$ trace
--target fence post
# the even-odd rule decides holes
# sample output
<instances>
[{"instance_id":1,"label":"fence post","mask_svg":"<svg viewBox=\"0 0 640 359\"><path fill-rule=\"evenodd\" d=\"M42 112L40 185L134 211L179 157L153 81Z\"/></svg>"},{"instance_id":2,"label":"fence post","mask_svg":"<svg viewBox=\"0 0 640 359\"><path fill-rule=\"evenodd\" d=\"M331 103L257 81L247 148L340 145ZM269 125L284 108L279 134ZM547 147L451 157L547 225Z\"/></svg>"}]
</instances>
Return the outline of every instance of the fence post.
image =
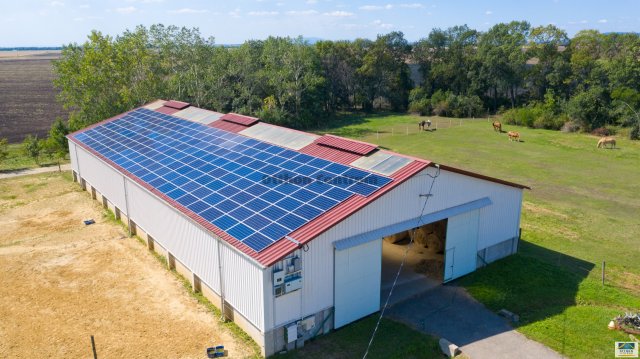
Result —
<instances>
[{"instance_id":1,"label":"fence post","mask_svg":"<svg viewBox=\"0 0 640 359\"><path fill-rule=\"evenodd\" d=\"M605 269L606 263L604 260L602 263L602 284L604 287L605 283Z\"/></svg>"},{"instance_id":2,"label":"fence post","mask_svg":"<svg viewBox=\"0 0 640 359\"><path fill-rule=\"evenodd\" d=\"M406 135L409 135L409 129L407 125L406 130Z\"/></svg>"}]
</instances>

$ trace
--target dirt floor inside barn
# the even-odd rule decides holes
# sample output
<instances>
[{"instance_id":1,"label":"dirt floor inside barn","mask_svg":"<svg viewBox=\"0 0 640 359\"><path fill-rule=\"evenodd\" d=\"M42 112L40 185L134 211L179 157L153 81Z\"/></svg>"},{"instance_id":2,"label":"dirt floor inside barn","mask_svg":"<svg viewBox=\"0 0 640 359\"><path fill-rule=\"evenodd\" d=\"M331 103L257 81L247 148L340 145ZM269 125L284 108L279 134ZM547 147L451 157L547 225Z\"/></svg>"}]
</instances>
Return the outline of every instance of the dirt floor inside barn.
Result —
<instances>
[{"instance_id":1,"label":"dirt floor inside barn","mask_svg":"<svg viewBox=\"0 0 640 359\"><path fill-rule=\"evenodd\" d=\"M231 358L253 356L253 351L219 323L217 318L191 297L176 277L165 269L135 238L128 238L124 229L104 216L102 208L65 175L55 173L9 179L0 181L0 288L0 358L87 358L92 356L90 334L95 336L98 358L204 358L207 345L224 344ZM85 226L82 221L88 218L96 219L96 224Z\"/></svg>"}]
</instances>

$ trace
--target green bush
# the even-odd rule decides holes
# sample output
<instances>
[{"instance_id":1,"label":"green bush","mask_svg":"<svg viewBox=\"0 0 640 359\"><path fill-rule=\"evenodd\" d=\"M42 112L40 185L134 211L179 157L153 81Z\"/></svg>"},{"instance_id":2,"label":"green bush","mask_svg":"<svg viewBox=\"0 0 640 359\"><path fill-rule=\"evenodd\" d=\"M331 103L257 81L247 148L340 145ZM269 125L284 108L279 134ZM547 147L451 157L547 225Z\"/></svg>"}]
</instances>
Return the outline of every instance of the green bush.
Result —
<instances>
[{"instance_id":1,"label":"green bush","mask_svg":"<svg viewBox=\"0 0 640 359\"><path fill-rule=\"evenodd\" d=\"M636 123L632 128L629 134L629 138L632 140L639 140L640 138L640 124L638 123Z\"/></svg>"},{"instance_id":2,"label":"green bush","mask_svg":"<svg viewBox=\"0 0 640 359\"><path fill-rule=\"evenodd\" d=\"M422 116L426 116L431 114L432 111L431 102L428 98L421 98L423 99L419 99L411 101L409 105L409 112L414 113L418 113Z\"/></svg>"}]
</instances>

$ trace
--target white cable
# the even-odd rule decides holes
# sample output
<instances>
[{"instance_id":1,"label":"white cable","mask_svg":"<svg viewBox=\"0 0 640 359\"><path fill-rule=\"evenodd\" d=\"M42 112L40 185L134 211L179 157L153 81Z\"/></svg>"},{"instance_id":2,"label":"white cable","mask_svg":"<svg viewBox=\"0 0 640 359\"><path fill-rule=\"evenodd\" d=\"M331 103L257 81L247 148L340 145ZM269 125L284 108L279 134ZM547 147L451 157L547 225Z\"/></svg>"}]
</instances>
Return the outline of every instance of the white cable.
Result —
<instances>
[{"instance_id":1,"label":"white cable","mask_svg":"<svg viewBox=\"0 0 640 359\"><path fill-rule=\"evenodd\" d=\"M362 359L366 359L382 319L387 308L394 289L397 283L397 281L402 270L407 256L409 251L414 243L415 233L418 227L422 224L423 220L422 218L428 201L431 196L433 187L436 179L440 173L440 169L438 165L436 174L432 176L427 173L428 176L432 178L432 181L425 199L425 201L418 219L416 227L410 232L410 242L405 251L402 261L394 279L394 281L391 288L374 329L366 350Z\"/></svg>"}]
</instances>

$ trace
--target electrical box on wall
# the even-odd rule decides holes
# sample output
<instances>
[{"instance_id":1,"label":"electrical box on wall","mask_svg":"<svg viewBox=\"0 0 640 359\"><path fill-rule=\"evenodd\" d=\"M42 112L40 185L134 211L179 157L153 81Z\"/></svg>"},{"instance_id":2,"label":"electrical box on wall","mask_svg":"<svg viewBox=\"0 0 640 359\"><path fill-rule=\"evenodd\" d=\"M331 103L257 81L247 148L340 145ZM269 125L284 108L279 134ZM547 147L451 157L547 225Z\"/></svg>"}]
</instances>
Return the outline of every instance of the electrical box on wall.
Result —
<instances>
[{"instance_id":1,"label":"electrical box on wall","mask_svg":"<svg viewBox=\"0 0 640 359\"><path fill-rule=\"evenodd\" d=\"M273 275L273 283L275 287L284 283L284 280L285 274L283 270L279 270L281 271L274 272Z\"/></svg>"},{"instance_id":2,"label":"electrical box on wall","mask_svg":"<svg viewBox=\"0 0 640 359\"><path fill-rule=\"evenodd\" d=\"M272 269L272 274L274 290L274 294L276 297L293 292L302 288L302 258L298 252L298 250L274 265Z\"/></svg>"},{"instance_id":3,"label":"electrical box on wall","mask_svg":"<svg viewBox=\"0 0 640 359\"><path fill-rule=\"evenodd\" d=\"M293 279L286 282L285 283L285 292L288 293L302 288L302 278L296 278L298 279Z\"/></svg>"}]
</instances>

